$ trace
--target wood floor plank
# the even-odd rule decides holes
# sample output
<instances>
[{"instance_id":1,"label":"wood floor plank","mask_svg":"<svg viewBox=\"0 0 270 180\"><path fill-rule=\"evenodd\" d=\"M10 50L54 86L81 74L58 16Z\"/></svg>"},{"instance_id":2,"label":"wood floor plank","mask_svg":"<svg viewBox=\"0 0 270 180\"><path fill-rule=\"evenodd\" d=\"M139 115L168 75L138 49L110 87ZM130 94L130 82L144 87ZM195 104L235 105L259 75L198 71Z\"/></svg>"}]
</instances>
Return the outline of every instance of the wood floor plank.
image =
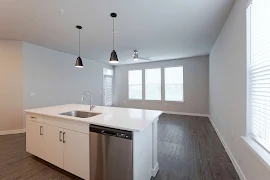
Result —
<instances>
[{"instance_id":1,"label":"wood floor plank","mask_svg":"<svg viewBox=\"0 0 270 180\"><path fill-rule=\"evenodd\" d=\"M186 116L167 114L162 114L158 123L158 160L160 164L160 169L156 177L151 180L240 180L240 179L219 139L215 131L207 117L200 117Z\"/></svg>"},{"instance_id":2,"label":"wood floor plank","mask_svg":"<svg viewBox=\"0 0 270 180\"><path fill-rule=\"evenodd\" d=\"M162 114L158 123L158 158L160 169L156 177L150 180L240 180L228 156L219 139L208 118L204 117L183 116L179 115ZM0 180L12 180L16 179L21 180L68 180L72 179L81 180L80 178L65 171L30 154L25 151L25 134L18 134L14 135L10 135L0 136Z\"/></svg>"}]
</instances>

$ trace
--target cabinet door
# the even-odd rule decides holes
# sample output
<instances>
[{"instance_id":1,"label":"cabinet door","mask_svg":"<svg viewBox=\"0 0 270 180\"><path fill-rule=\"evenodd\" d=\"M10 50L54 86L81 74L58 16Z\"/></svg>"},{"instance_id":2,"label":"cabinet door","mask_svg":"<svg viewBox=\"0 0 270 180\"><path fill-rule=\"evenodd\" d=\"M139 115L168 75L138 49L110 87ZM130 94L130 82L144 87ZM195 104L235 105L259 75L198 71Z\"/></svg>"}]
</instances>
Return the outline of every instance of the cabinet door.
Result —
<instances>
[{"instance_id":1,"label":"cabinet door","mask_svg":"<svg viewBox=\"0 0 270 180\"><path fill-rule=\"evenodd\" d=\"M38 157L43 158L43 124L41 123L36 122L29 120L27 120L26 123L26 151Z\"/></svg>"},{"instance_id":2,"label":"cabinet door","mask_svg":"<svg viewBox=\"0 0 270 180\"><path fill-rule=\"evenodd\" d=\"M45 124L44 125L44 160L45 160L61 168L63 168L63 130L60 128Z\"/></svg>"},{"instance_id":3,"label":"cabinet door","mask_svg":"<svg viewBox=\"0 0 270 180\"><path fill-rule=\"evenodd\" d=\"M90 170L89 163L90 165L89 152L89 135L87 134L80 133L73 131L68 130L64 130L64 168L65 170L74 174L84 179L88 180L90 176Z\"/></svg>"}]
</instances>

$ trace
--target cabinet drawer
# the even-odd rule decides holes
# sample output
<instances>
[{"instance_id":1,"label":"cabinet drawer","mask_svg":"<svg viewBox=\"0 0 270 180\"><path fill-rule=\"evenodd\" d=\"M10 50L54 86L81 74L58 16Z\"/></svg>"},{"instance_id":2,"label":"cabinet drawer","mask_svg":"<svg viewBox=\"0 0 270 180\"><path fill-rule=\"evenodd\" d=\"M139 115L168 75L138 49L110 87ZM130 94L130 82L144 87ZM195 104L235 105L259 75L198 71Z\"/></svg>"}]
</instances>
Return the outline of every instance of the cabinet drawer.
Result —
<instances>
[{"instance_id":1,"label":"cabinet drawer","mask_svg":"<svg viewBox=\"0 0 270 180\"><path fill-rule=\"evenodd\" d=\"M89 134L89 124L75 121L64 119L52 117L46 116L44 116L44 124L46 124L70 130L83 133L85 134Z\"/></svg>"},{"instance_id":2,"label":"cabinet drawer","mask_svg":"<svg viewBox=\"0 0 270 180\"><path fill-rule=\"evenodd\" d=\"M26 119L29 120L41 123L43 123L43 115L34 114L30 113L27 113L26 115Z\"/></svg>"}]
</instances>

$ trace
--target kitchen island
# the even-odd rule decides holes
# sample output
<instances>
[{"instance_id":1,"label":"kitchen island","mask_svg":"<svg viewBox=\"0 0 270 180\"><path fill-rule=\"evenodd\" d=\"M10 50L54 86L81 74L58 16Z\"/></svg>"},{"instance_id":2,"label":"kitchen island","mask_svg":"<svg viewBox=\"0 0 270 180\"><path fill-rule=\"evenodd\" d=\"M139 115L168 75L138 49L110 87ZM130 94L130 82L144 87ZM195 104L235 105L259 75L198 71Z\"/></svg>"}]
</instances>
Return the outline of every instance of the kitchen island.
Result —
<instances>
[{"instance_id":1,"label":"kitchen island","mask_svg":"<svg viewBox=\"0 0 270 180\"><path fill-rule=\"evenodd\" d=\"M116 178L126 180L148 180L157 173L159 166L157 160L157 123L159 116L163 112L159 111L125 108L96 106L93 110L89 111L89 105L70 104L66 105L56 106L26 110L26 151L42 159L84 179L99 180L99 179L114 180ZM128 143L131 152L127 153L126 146ZM121 142L128 142L117 144L116 139L121 139ZM104 138L103 135L110 136L111 139ZM95 135L96 132L103 136ZM106 174L110 174L110 177L106 177ZM99 133L96 129L100 129ZM90 133L91 128L93 132Z\"/></svg>"}]
</instances>

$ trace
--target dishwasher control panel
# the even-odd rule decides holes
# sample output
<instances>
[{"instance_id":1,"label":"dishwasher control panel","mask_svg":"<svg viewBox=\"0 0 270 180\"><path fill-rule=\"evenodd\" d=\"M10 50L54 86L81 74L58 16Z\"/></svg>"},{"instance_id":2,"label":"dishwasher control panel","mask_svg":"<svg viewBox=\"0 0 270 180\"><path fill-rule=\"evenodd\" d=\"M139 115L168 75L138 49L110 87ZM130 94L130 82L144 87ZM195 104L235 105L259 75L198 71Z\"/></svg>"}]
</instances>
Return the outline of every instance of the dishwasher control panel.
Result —
<instances>
[{"instance_id":1,"label":"dishwasher control panel","mask_svg":"<svg viewBox=\"0 0 270 180\"><path fill-rule=\"evenodd\" d=\"M132 140L132 132L130 131L121 130L112 128L105 127L93 125L90 125L90 132L92 132L100 134L107 136L112 136L120 138Z\"/></svg>"},{"instance_id":2,"label":"dishwasher control panel","mask_svg":"<svg viewBox=\"0 0 270 180\"><path fill-rule=\"evenodd\" d=\"M123 133L116 133L116 137L128 139L132 138L131 137L131 135Z\"/></svg>"}]
</instances>

